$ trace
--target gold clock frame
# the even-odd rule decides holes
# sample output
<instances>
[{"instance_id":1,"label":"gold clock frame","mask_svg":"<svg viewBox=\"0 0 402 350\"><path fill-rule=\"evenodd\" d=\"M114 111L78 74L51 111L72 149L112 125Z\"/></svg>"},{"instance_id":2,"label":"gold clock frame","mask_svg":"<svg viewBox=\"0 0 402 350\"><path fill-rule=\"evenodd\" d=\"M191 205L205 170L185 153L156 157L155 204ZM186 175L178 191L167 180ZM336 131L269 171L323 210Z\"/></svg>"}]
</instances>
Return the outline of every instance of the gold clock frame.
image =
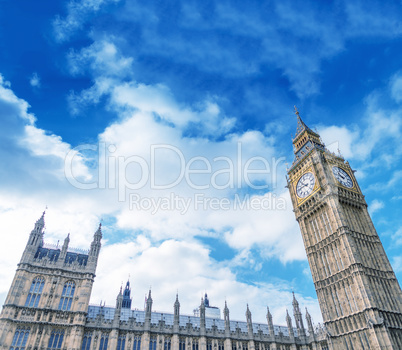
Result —
<instances>
[{"instance_id":1,"label":"gold clock frame","mask_svg":"<svg viewBox=\"0 0 402 350\"><path fill-rule=\"evenodd\" d=\"M298 206L307 200L313 195L320 189L320 186L317 175L312 166L311 166L302 172L300 176L297 177L295 181L293 181L293 188L295 195L296 200L297 198L297 204ZM312 191L307 197L303 198L302 198L298 196L296 188L297 188L297 184L302 176L309 172L312 173L315 179L314 187L313 187Z\"/></svg>"}]
</instances>

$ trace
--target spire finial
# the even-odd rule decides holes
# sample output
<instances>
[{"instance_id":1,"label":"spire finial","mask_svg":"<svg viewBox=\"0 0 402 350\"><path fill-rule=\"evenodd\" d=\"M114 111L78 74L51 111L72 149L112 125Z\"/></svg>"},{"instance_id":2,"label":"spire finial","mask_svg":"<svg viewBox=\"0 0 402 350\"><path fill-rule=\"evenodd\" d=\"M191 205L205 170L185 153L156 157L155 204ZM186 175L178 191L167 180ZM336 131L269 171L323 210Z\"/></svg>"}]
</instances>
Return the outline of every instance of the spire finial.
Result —
<instances>
[{"instance_id":1,"label":"spire finial","mask_svg":"<svg viewBox=\"0 0 402 350\"><path fill-rule=\"evenodd\" d=\"M295 113L298 117L299 116L299 112L295 104L294 107Z\"/></svg>"}]
</instances>

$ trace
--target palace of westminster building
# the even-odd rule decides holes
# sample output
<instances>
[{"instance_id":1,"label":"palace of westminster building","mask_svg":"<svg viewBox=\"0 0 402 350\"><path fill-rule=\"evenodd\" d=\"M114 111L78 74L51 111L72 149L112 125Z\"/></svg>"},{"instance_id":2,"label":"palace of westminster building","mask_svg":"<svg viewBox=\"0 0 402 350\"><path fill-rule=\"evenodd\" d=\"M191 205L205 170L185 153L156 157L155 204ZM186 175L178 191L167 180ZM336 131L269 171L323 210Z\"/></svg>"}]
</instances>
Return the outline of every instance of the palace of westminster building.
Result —
<instances>
[{"instance_id":1,"label":"palace of westminster building","mask_svg":"<svg viewBox=\"0 0 402 350\"><path fill-rule=\"evenodd\" d=\"M297 112L297 131L293 141L295 159L289 170L287 179L296 219L299 223L324 323L323 327L315 328L306 308L304 320L297 301L293 296L293 309L294 325L290 314L286 314L287 327L274 325L271 314L267 308L267 322L263 324L253 323L251 313L247 305L246 322L236 322L229 319L229 309L225 303L223 318L211 316L208 298L202 299L196 316L180 315L180 305L177 294L172 313L152 312L152 299L150 291L143 311L131 309L130 282L118 294L115 308L89 305L102 239L101 225L95 233L89 251L80 251L69 248L69 235L61 248L44 243L44 215L37 221L29 237L0 316L0 349L23 350L61 349L70 350L305 350L366 350L373 349L402 350L402 292L368 212L366 203L349 163L326 149L318 134L305 125Z\"/></svg>"}]
</instances>

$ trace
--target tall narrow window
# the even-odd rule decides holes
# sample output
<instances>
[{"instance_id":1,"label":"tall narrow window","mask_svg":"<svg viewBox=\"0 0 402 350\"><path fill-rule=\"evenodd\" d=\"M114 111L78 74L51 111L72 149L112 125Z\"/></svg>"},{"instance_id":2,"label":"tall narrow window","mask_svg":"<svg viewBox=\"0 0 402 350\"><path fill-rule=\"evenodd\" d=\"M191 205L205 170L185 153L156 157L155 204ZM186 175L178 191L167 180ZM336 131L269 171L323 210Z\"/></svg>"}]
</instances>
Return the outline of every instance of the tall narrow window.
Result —
<instances>
[{"instance_id":1,"label":"tall narrow window","mask_svg":"<svg viewBox=\"0 0 402 350\"><path fill-rule=\"evenodd\" d=\"M185 350L185 338L180 338L179 343L179 350Z\"/></svg>"},{"instance_id":2,"label":"tall narrow window","mask_svg":"<svg viewBox=\"0 0 402 350\"><path fill-rule=\"evenodd\" d=\"M126 337L125 335L120 335L118 339L117 348L117 350L123 350L125 349L125 345Z\"/></svg>"},{"instance_id":3,"label":"tall narrow window","mask_svg":"<svg viewBox=\"0 0 402 350\"><path fill-rule=\"evenodd\" d=\"M14 334L14 335L10 349L11 350L24 350L26 345L30 330L29 328L17 328Z\"/></svg>"},{"instance_id":4,"label":"tall narrow window","mask_svg":"<svg viewBox=\"0 0 402 350\"><path fill-rule=\"evenodd\" d=\"M171 348L171 342L170 338L165 337L164 344L164 350L170 350Z\"/></svg>"},{"instance_id":5,"label":"tall narrow window","mask_svg":"<svg viewBox=\"0 0 402 350\"><path fill-rule=\"evenodd\" d=\"M149 350L156 350L156 346L157 340L155 336L151 336L150 338L149 345Z\"/></svg>"},{"instance_id":6,"label":"tall narrow window","mask_svg":"<svg viewBox=\"0 0 402 350\"><path fill-rule=\"evenodd\" d=\"M141 348L141 336L134 336L133 346L133 350L140 350Z\"/></svg>"},{"instance_id":7,"label":"tall narrow window","mask_svg":"<svg viewBox=\"0 0 402 350\"><path fill-rule=\"evenodd\" d=\"M212 342L209 340L207 343L207 350L212 350Z\"/></svg>"},{"instance_id":8,"label":"tall narrow window","mask_svg":"<svg viewBox=\"0 0 402 350\"><path fill-rule=\"evenodd\" d=\"M224 350L224 343L221 341L219 341L218 346L218 350Z\"/></svg>"},{"instance_id":9,"label":"tall narrow window","mask_svg":"<svg viewBox=\"0 0 402 350\"><path fill-rule=\"evenodd\" d=\"M328 270L330 275L332 274L330 266L328 259L327 254L324 249L324 255L328 266Z\"/></svg>"},{"instance_id":10,"label":"tall narrow window","mask_svg":"<svg viewBox=\"0 0 402 350\"><path fill-rule=\"evenodd\" d=\"M236 341L232 341L232 350L237 350L237 345Z\"/></svg>"},{"instance_id":11,"label":"tall narrow window","mask_svg":"<svg viewBox=\"0 0 402 350\"><path fill-rule=\"evenodd\" d=\"M330 290L332 299L335 309L337 317L341 316L339 314L339 312L338 307L333 294L332 289L331 292Z\"/></svg>"},{"instance_id":12,"label":"tall narrow window","mask_svg":"<svg viewBox=\"0 0 402 350\"><path fill-rule=\"evenodd\" d=\"M68 281L64 286L58 309L61 310L66 310L66 311L70 310L75 290L75 283L71 281Z\"/></svg>"},{"instance_id":13,"label":"tall narrow window","mask_svg":"<svg viewBox=\"0 0 402 350\"><path fill-rule=\"evenodd\" d=\"M326 211L324 212L326 217L329 229L331 233L333 232L332 229L329 218Z\"/></svg>"},{"instance_id":14,"label":"tall narrow window","mask_svg":"<svg viewBox=\"0 0 402 350\"><path fill-rule=\"evenodd\" d=\"M198 350L199 346L198 343L198 339L193 339L192 346L192 350Z\"/></svg>"},{"instance_id":15,"label":"tall narrow window","mask_svg":"<svg viewBox=\"0 0 402 350\"><path fill-rule=\"evenodd\" d=\"M333 248L333 246L331 246L331 248L336 264L336 265L338 269L339 272L340 270L340 268L336 254Z\"/></svg>"},{"instance_id":16,"label":"tall narrow window","mask_svg":"<svg viewBox=\"0 0 402 350\"><path fill-rule=\"evenodd\" d=\"M85 334L83 338L82 346L81 350L90 350L91 340L91 334L89 333L87 334Z\"/></svg>"},{"instance_id":17,"label":"tall narrow window","mask_svg":"<svg viewBox=\"0 0 402 350\"><path fill-rule=\"evenodd\" d=\"M326 219L324 215L324 213L321 213L322 220L324 225L325 231L326 229L327 236L329 236L331 232L329 230Z\"/></svg>"},{"instance_id":18,"label":"tall narrow window","mask_svg":"<svg viewBox=\"0 0 402 350\"><path fill-rule=\"evenodd\" d=\"M322 239L320 232L318 222L317 224L317 219L315 218L314 217L314 221L312 221L315 232L317 233L320 240Z\"/></svg>"},{"instance_id":19,"label":"tall narrow window","mask_svg":"<svg viewBox=\"0 0 402 350\"><path fill-rule=\"evenodd\" d=\"M337 299L340 310L341 317L343 315L343 311L342 306L339 299L338 292L336 288L334 288L335 290L336 299Z\"/></svg>"},{"instance_id":20,"label":"tall narrow window","mask_svg":"<svg viewBox=\"0 0 402 350\"><path fill-rule=\"evenodd\" d=\"M336 249L341 263L342 268L343 270L344 266L340 252L339 253L338 245L336 245Z\"/></svg>"},{"instance_id":21,"label":"tall narrow window","mask_svg":"<svg viewBox=\"0 0 402 350\"><path fill-rule=\"evenodd\" d=\"M108 342L108 334L103 333L101 336L99 350L107 350Z\"/></svg>"},{"instance_id":22,"label":"tall narrow window","mask_svg":"<svg viewBox=\"0 0 402 350\"><path fill-rule=\"evenodd\" d=\"M42 277L36 277L32 282L26 301L25 306L30 307L37 307L39 303L40 297L42 293L45 282L44 278Z\"/></svg>"},{"instance_id":23,"label":"tall narrow window","mask_svg":"<svg viewBox=\"0 0 402 350\"><path fill-rule=\"evenodd\" d=\"M326 277L328 275L327 272L325 264L323 257L321 253L319 253L319 254L321 258L324 272L324 277Z\"/></svg>"},{"instance_id":24,"label":"tall narrow window","mask_svg":"<svg viewBox=\"0 0 402 350\"><path fill-rule=\"evenodd\" d=\"M350 283L349 285L349 289L354 303L354 305L356 309L357 312L358 309L355 298L354 297L351 287Z\"/></svg>"},{"instance_id":25,"label":"tall narrow window","mask_svg":"<svg viewBox=\"0 0 402 350\"><path fill-rule=\"evenodd\" d=\"M314 223L311 219L310 224L312 228L312 230L314 234L316 241L317 244L319 240L318 238L314 224Z\"/></svg>"},{"instance_id":26,"label":"tall narrow window","mask_svg":"<svg viewBox=\"0 0 402 350\"><path fill-rule=\"evenodd\" d=\"M49 340L48 345L48 350L59 349L61 349L63 341L64 335L64 330L52 330Z\"/></svg>"},{"instance_id":27,"label":"tall narrow window","mask_svg":"<svg viewBox=\"0 0 402 350\"><path fill-rule=\"evenodd\" d=\"M347 290L346 286L344 286L345 294L348 301L348 303L350 307L351 312L354 312L352 304L351 304L349 296Z\"/></svg>"}]
</instances>

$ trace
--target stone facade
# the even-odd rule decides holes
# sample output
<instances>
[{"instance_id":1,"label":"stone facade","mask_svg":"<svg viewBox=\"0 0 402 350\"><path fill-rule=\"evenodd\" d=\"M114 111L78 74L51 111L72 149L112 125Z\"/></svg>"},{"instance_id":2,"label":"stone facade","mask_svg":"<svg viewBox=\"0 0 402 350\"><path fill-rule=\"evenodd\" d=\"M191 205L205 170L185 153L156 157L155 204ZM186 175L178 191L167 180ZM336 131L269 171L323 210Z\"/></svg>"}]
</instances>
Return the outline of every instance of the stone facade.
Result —
<instances>
[{"instance_id":1,"label":"stone facade","mask_svg":"<svg viewBox=\"0 0 402 350\"><path fill-rule=\"evenodd\" d=\"M293 140L295 159L288 173L288 184L296 218L299 223L325 326L329 335L329 348L336 349L402 349L402 292L368 212L366 203L350 165L343 158L328 151L318 135L306 126L296 110L298 120L297 133Z\"/></svg>"},{"instance_id":2,"label":"stone facade","mask_svg":"<svg viewBox=\"0 0 402 350\"><path fill-rule=\"evenodd\" d=\"M96 270L97 262L101 246L101 227L95 233L89 251L69 250L69 236L67 236L62 247L45 245L43 240L44 214L37 222L31 233L19 264L0 316L0 348L5 349L44 349L60 343L67 349L79 349L81 345L82 335L85 329L87 312Z\"/></svg>"}]
</instances>

